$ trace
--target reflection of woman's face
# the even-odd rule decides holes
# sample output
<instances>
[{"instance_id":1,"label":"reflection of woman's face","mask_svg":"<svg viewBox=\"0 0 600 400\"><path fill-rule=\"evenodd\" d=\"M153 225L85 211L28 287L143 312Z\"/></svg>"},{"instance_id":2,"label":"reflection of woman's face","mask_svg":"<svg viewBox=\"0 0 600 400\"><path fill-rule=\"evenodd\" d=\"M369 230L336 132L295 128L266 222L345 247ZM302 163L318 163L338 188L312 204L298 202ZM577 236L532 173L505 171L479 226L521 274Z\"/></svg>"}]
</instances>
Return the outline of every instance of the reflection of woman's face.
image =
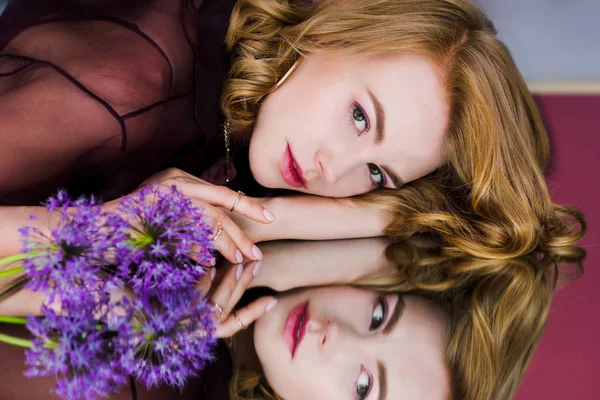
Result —
<instances>
[{"instance_id":1,"label":"reflection of woman's face","mask_svg":"<svg viewBox=\"0 0 600 400\"><path fill-rule=\"evenodd\" d=\"M444 361L445 339L445 319L441 311L423 299L411 296L381 295L375 292L346 287L306 289L280 298L278 306L255 323L254 341L257 353L268 381L276 392L287 400L321 399L334 400L424 399L433 400L446 398L449 390L449 377Z\"/></svg>"},{"instance_id":2,"label":"reflection of woman's face","mask_svg":"<svg viewBox=\"0 0 600 400\"><path fill-rule=\"evenodd\" d=\"M443 161L442 149L444 133L448 122L448 106L445 91L438 70L433 63L422 57L407 56L359 58L335 54L311 54L306 57L283 85L266 98L260 109L250 143L250 165L254 178L264 187L288 189L331 197L344 197L367 192L380 187L393 188L426 175L440 166Z\"/></svg>"}]
</instances>

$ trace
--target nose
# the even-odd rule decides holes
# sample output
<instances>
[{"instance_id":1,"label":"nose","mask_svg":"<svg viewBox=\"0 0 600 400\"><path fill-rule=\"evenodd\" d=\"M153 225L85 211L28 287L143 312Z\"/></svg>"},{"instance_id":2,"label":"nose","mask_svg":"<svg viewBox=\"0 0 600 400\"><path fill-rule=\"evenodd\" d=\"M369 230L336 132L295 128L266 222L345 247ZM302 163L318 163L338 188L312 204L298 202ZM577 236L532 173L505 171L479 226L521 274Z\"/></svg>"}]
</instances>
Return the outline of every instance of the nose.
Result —
<instances>
[{"instance_id":1,"label":"nose","mask_svg":"<svg viewBox=\"0 0 600 400\"><path fill-rule=\"evenodd\" d=\"M316 321L309 321L313 324L308 327L310 332L314 332L317 336L319 350L324 354L330 354L344 347L351 346L353 341L355 343L354 336L350 330L340 324L334 318L328 318L325 320L320 322Z\"/></svg>"},{"instance_id":2,"label":"nose","mask_svg":"<svg viewBox=\"0 0 600 400\"><path fill-rule=\"evenodd\" d=\"M353 172L364 157L364 155L349 146L334 149L319 149L315 155L315 162L317 171L323 181L330 184L338 183L343 177Z\"/></svg>"},{"instance_id":3,"label":"nose","mask_svg":"<svg viewBox=\"0 0 600 400\"><path fill-rule=\"evenodd\" d=\"M339 177L334 168L333 161L333 154L327 150L321 149L316 152L315 158L315 163L318 171L322 179L326 182L332 184L336 183L338 181Z\"/></svg>"}]
</instances>

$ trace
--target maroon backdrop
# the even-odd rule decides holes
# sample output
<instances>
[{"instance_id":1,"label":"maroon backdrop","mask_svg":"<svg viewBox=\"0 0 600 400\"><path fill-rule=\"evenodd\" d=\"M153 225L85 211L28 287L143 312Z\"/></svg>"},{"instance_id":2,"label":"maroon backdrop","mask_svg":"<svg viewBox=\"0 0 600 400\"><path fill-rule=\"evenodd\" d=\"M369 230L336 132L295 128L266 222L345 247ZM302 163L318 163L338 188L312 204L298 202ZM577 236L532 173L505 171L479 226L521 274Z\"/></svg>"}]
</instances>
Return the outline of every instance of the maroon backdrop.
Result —
<instances>
[{"instance_id":1,"label":"maroon backdrop","mask_svg":"<svg viewBox=\"0 0 600 400\"><path fill-rule=\"evenodd\" d=\"M598 157L600 150L600 96L540 96L538 100L550 132L553 148L552 163L547 175L550 192L555 202L573 205L583 211L588 222L588 234L581 243L588 252L588 257L584 265L585 273L580 280L561 290L556 294L545 333L515 400L600 400L600 293L598 289L600 282L600 162Z\"/></svg>"}]
</instances>

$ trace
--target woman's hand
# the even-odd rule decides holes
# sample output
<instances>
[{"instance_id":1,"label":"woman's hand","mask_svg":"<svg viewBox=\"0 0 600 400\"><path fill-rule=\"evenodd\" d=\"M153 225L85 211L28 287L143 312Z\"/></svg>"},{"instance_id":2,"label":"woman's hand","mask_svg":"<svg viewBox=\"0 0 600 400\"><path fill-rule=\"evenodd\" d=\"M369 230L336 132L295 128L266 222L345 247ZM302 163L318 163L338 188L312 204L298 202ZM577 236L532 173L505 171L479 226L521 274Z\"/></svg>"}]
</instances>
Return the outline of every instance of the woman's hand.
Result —
<instances>
[{"instance_id":1,"label":"woman's hand","mask_svg":"<svg viewBox=\"0 0 600 400\"><path fill-rule=\"evenodd\" d=\"M245 265L239 264L228 267L220 280L216 275L216 269L212 268L201 279L196 287L204 293L208 293L208 297L215 306L215 312L220 322L217 327L216 334L218 338L230 337L251 324L276 306L277 301L274 297L268 296L257 299L244 308L233 311L235 307L250 284L260 268L260 262L250 262Z\"/></svg>"},{"instance_id":2,"label":"woman's hand","mask_svg":"<svg viewBox=\"0 0 600 400\"><path fill-rule=\"evenodd\" d=\"M238 215L240 219L249 219L258 224L271 224L275 219L274 214L254 200L223 186L216 186L175 168L171 168L156 174L146 180L143 184L157 184L166 188L175 186L198 207L203 208L203 214L213 227L215 234L214 244L217 250L228 260L233 263L241 263L244 256L252 260L262 260L262 252L241 228L231 218L229 213ZM120 199L107 203L107 207L116 207Z\"/></svg>"}]
</instances>

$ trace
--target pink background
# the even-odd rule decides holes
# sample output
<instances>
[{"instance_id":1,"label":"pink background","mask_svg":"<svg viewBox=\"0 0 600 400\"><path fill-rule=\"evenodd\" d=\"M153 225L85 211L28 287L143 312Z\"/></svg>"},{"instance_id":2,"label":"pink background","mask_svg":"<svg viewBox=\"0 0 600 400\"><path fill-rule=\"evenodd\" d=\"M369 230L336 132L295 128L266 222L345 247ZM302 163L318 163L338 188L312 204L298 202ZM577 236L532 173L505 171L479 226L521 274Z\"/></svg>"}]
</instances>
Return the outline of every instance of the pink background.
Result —
<instances>
[{"instance_id":1,"label":"pink background","mask_svg":"<svg viewBox=\"0 0 600 400\"><path fill-rule=\"evenodd\" d=\"M600 96L540 96L538 100L550 132L553 148L552 163L547 175L550 192L555 202L574 205L585 213L588 223L588 234L581 243L588 252L588 257L584 265L585 273L580 280L558 292L555 298L545 333L515 400L600 400L600 394L600 264L600 160Z\"/></svg>"}]
</instances>

